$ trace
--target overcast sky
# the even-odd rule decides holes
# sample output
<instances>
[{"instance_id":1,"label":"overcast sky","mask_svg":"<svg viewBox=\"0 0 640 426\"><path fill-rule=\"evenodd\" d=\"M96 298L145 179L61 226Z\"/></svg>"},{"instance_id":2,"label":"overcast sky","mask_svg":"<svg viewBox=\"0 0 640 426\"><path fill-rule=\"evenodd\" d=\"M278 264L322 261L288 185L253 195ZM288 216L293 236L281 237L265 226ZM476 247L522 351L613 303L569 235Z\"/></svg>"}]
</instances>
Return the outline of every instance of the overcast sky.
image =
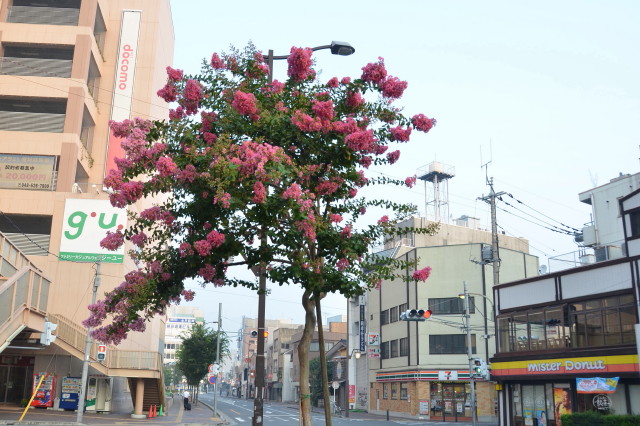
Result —
<instances>
[{"instance_id":1,"label":"overcast sky","mask_svg":"<svg viewBox=\"0 0 640 426\"><path fill-rule=\"evenodd\" d=\"M535 2L418 0L393 2L373 0L302 2L292 0L227 2L204 0L171 0L176 38L174 66L191 73L198 72L202 60L233 45L242 49L250 40L261 50L273 49L276 56L288 53L291 46L310 47L327 44L334 40L347 41L357 49L354 55L342 58L321 50L314 55L321 80L345 76L359 77L363 66L383 56L389 73L409 82L409 87L397 104L404 107L407 115L423 113L438 120L437 126L427 135L414 133L411 144L402 146L400 161L390 168L375 171L403 179L416 173L416 169L436 161L455 167L455 177L449 181L450 214L454 218L467 215L480 218L483 225L489 227L488 205L476 199L488 193L485 176L494 178L495 190L506 192L538 211L525 210L555 226L560 222L579 229L590 220L590 207L578 201L578 193L603 184L622 173L638 173L640 102L640 1L539 1ZM529 239L532 254L540 256L540 264L548 264L547 258L578 250L572 238L530 223L534 218L515 212L526 220L498 209L498 224L507 234ZM204 309L209 322L217 318L218 303L223 303L223 328L237 331L242 315L257 316L257 297L244 289L194 289L199 292L192 304ZM267 317L303 321L299 290L291 288L275 289L267 300ZM384 193L395 201L416 203L424 213L425 187L420 185ZM330 296L323 309L330 316L346 312L346 300ZM275 78L286 79L286 62L275 64Z\"/></svg>"}]
</instances>

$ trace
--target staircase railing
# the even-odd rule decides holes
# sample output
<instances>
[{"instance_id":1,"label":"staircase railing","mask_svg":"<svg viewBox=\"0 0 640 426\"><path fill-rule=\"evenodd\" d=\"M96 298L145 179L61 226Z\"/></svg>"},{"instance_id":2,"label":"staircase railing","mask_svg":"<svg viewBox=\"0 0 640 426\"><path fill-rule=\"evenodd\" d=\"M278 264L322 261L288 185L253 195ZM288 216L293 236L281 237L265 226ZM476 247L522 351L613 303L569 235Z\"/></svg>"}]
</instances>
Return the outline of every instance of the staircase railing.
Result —
<instances>
[{"instance_id":1,"label":"staircase railing","mask_svg":"<svg viewBox=\"0 0 640 426\"><path fill-rule=\"evenodd\" d=\"M104 366L110 369L133 369L162 371L162 361L159 353L151 351L134 351L117 349L117 347L109 344L105 360L101 362ZM56 332L57 337L80 352L84 352L84 347L87 335L86 329L67 318L58 314L54 314L49 317L58 325ZM92 345L89 357L96 361L97 345Z\"/></svg>"}]
</instances>

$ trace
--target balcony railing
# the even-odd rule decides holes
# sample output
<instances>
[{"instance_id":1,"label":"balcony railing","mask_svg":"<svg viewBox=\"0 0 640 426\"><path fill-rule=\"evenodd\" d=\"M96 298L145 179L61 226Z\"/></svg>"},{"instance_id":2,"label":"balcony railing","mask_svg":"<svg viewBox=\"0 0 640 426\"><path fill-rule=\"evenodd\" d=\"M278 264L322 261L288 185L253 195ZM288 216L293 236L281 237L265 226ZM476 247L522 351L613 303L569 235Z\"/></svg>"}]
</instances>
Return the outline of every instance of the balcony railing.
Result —
<instances>
[{"instance_id":1,"label":"balcony railing","mask_svg":"<svg viewBox=\"0 0 640 426\"><path fill-rule=\"evenodd\" d=\"M8 18L7 21L11 23L41 24L44 25L64 25L77 26L79 17L79 9L69 8L42 7L20 6L14 6L9 8Z\"/></svg>"},{"instance_id":2,"label":"balcony railing","mask_svg":"<svg viewBox=\"0 0 640 426\"><path fill-rule=\"evenodd\" d=\"M162 366L162 361L159 353L150 351L138 351L120 350L109 344L106 359L102 364L110 369L132 369L160 371ZM57 314L53 314L49 316L54 323L59 324L56 333L57 337L83 354L87 336L86 329L63 316ZM95 360L97 351L96 345L91 345L90 358Z\"/></svg>"}]
</instances>

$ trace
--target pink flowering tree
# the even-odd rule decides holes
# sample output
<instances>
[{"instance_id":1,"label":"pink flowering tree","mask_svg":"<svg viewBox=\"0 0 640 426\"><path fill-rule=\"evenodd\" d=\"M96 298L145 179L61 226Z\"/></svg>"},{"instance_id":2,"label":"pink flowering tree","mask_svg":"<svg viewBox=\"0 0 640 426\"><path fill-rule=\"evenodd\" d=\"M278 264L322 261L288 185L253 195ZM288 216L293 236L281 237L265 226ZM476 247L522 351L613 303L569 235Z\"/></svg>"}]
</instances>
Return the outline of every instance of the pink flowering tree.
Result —
<instances>
[{"instance_id":1,"label":"pink flowering tree","mask_svg":"<svg viewBox=\"0 0 640 426\"><path fill-rule=\"evenodd\" d=\"M168 82L157 94L172 106L169 120L152 122L137 119L111 124L117 135L127 139L123 145L127 156L118 160L118 169L111 172L105 182L113 189L111 204L122 207L151 199L165 200L137 213L131 210L129 228L107 235L102 245L114 249L127 241L136 248L130 252L141 268L127 274L123 283L90 308L91 316L84 323L95 327L94 337L104 342L119 343L130 330L143 331L145 320L194 293L184 288L185 279L196 279L204 286L244 286L257 290L255 282L238 279L229 274L233 267L256 268L265 263L268 281L281 285L297 285L304 289L303 303L306 313L305 335L310 339L315 324L314 301L333 291L351 298L379 285L382 279L405 278L401 272L409 266L403 260L373 256L370 246L394 235L411 232L428 233L431 229L398 229L393 223L415 213L415 207L385 200L365 199L357 193L363 186L382 184L414 186L415 176L403 180L367 179L369 165L391 165L399 159L401 145L409 142L412 132L428 132L436 122L422 114L406 117L393 104L407 88L407 83L387 74L383 59L363 67L360 78L336 77L322 81L316 78L310 49L292 48L288 63L288 80L270 82L269 71L262 54L249 46L245 51L213 56L198 75L189 76L168 67ZM368 207L384 207L393 218L364 218ZM301 394L309 394L308 377L301 371ZM429 273L425 269L410 278L426 280Z\"/></svg>"}]
</instances>

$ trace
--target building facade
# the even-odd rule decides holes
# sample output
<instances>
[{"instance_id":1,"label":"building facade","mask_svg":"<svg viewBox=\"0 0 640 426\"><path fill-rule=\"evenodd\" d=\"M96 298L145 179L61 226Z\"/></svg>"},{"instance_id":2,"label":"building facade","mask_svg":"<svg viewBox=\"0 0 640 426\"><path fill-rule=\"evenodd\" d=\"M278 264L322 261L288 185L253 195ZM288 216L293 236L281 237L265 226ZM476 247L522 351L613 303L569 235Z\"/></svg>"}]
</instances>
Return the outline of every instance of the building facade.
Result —
<instances>
[{"instance_id":1,"label":"building facade","mask_svg":"<svg viewBox=\"0 0 640 426\"><path fill-rule=\"evenodd\" d=\"M112 208L103 187L103 179L107 170L113 167L113 157L121 152L109 129L109 121L135 117L162 119L168 115L166 105L154 94L166 81L165 69L172 61L174 41L170 0L2 0L0 4L0 230L6 238L5 248L10 258L15 250L50 282L46 294L43 286L29 297L46 300L48 304L29 309L32 319L18 325L12 323L0 330L12 343L2 349L2 360L27 359L29 364L22 377L27 383L23 393L4 392L0 398L20 399L29 395L34 374L65 371L65 377L58 377L51 392L55 400L60 398L63 379L80 376L86 330L80 323L88 316L87 305L91 304L93 283L99 282L98 298L121 283L126 273L137 267L126 252L104 252L98 245L107 230L127 225L126 211ZM149 322L145 333L132 333L117 347L109 347L104 361L91 363L87 405L89 410L108 411L119 402L133 407L137 415L163 399L161 354L163 346L164 324L161 318ZM34 349L28 346L42 333L44 318L57 325L57 338L51 345ZM21 283L21 265L1 270L7 282ZM97 362L95 344L91 351L91 359ZM121 402L116 395L125 395ZM100 260L99 275L96 264Z\"/></svg>"},{"instance_id":2,"label":"building facade","mask_svg":"<svg viewBox=\"0 0 640 426\"><path fill-rule=\"evenodd\" d=\"M166 317L164 347L163 360L165 364L176 362L176 353L180 348L181 344L185 337L189 335L190 329L196 324L205 324L203 311L195 307L189 306L171 305L168 310Z\"/></svg>"},{"instance_id":3,"label":"building facade","mask_svg":"<svg viewBox=\"0 0 640 426\"><path fill-rule=\"evenodd\" d=\"M398 280L382 282L380 288L369 292L367 296L368 311L365 315L366 324L358 328L360 334L352 340L351 349L358 344L367 350L369 374L368 410L383 415L388 410L393 415L411 418L447 421L471 421L470 375L464 319L464 300L459 297L467 283L470 296L470 325L473 357L488 361L495 351L492 305L493 270L487 260L487 248L491 248L491 233L478 229L455 225L441 224L438 234L431 236L415 236L403 241L390 242L386 250L380 254L416 262L416 270L431 266L431 275L425 283ZM526 240L500 235L500 281L538 275L538 259L528 254L528 244ZM480 420L491 421L497 419L495 387L493 383L479 378L476 382L477 393L477 415ZM399 314L410 309L431 310L432 316L424 322L402 321ZM408 220L409 226L424 226L430 222L419 218ZM392 245L398 242L416 244L416 246ZM352 317L362 320L362 316L352 313ZM413 270L404 272L410 278Z\"/></svg>"}]
</instances>

